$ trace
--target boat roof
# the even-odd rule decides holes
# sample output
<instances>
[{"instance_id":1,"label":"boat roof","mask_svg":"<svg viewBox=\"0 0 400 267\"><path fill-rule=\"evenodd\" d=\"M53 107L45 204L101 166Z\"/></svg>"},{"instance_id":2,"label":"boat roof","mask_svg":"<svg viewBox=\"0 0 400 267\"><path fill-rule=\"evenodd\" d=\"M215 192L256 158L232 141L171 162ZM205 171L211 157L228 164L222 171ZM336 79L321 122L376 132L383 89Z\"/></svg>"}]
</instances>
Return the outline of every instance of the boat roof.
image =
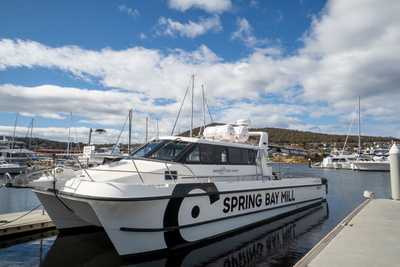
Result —
<instances>
[{"instance_id":1,"label":"boat roof","mask_svg":"<svg viewBox=\"0 0 400 267\"><path fill-rule=\"evenodd\" d=\"M231 142L219 140L201 138L197 137L192 137L172 136L162 136L153 140L177 140L186 142L191 143L199 143L204 144L219 145L223 146L234 147L252 149L257 149L260 147L257 145L255 145L248 143Z\"/></svg>"}]
</instances>

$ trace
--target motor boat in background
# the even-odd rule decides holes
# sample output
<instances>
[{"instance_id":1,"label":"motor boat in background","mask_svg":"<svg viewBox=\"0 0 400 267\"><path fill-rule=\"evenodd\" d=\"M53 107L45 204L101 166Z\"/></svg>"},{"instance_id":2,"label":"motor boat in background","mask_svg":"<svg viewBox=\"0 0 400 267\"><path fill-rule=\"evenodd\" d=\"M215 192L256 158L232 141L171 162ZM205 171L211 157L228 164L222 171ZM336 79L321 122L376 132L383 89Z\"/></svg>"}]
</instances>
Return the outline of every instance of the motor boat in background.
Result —
<instances>
[{"instance_id":1,"label":"motor boat in background","mask_svg":"<svg viewBox=\"0 0 400 267\"><path fill-rule=\"evenodd\" d=\"M26 170L27 166L21 166L20 164L16 163L8 163L8 162L4 160L0 160L0 175L7 174L5 173L13 174L17 174L22 173Z\"/></svg>"},{"instance_id":2,"label":"motor boat in background","mask_svg":"<svg viewBox=\"0 0 400 267\"><path fill-rule=\"evenodd\" d=\"M352 169L351 164L358 158L358 154L352 154L348 155L344 154L339 154L341 155L331 155L324 158L318 165L314 165L314 167L326 168L333 169Z\"/></svg>"},{"instance_id":3,"label":"motor boat in background","mask_svg":"<svg viewBox=\"0 0 400 267\"><path fill-rule=\"evenodd\" d=\"M326 180L322 178L277 179L272 174L272 168L268 158L268 135L264 132L249 132L247 123L240 121L217 128L206 127L202 136L195 137L167 136L153 139L127 157L95 167L81 170L74 177L58 178L56 174L43 176L29 183L59 230L74 229L91 226L103 227L119 255L139 254L176 248L196 243L203 240L217 237L263 221L276 219L325 201L327 190Z\"/></svg>"},{"instance_id":4,"label":"motor boat in background","mask_svg":"<svg viewBox=\"0 0 400 267\"><path fill-rule=\"evenodd\" d=\"M390 171L390 163L387 157L381 156L376 156L371 159L367 159L367 160L361 158L356 160L357 161L352 162L351 166L353 170L362 171Z\"/></svg>"}]
</instances>

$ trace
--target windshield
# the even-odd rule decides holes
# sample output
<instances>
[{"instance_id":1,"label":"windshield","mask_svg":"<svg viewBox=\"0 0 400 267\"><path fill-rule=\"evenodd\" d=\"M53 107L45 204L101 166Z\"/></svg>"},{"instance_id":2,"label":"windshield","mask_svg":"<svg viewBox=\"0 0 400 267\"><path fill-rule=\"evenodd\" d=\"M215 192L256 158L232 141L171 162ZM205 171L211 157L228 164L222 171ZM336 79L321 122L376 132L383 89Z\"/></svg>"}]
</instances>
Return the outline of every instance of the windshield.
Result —
<instances>
[{"instance_id":1,"label":"windshield","mask_svg":"<svg viewBox=\"0 0 400 267\"><path fill-rule=\"evenodd\" d=\"M161 160L165 160L170 161L174 160L188 145L188 143L186 142L166 142L162 147L151 154L149 158Z\"/></svg>"},{"instance_id":2,"label":"windshield","mask_svg":"<svg viewBox=\"0 0 400 267\"><path fill-rule=\"evenodd\" d=\"M134 152L133 152L132 156L137 157L146 157L154 152L164 141L158 140L156 140L149 143L148 143Z\"/></svg>"}]
</instances>

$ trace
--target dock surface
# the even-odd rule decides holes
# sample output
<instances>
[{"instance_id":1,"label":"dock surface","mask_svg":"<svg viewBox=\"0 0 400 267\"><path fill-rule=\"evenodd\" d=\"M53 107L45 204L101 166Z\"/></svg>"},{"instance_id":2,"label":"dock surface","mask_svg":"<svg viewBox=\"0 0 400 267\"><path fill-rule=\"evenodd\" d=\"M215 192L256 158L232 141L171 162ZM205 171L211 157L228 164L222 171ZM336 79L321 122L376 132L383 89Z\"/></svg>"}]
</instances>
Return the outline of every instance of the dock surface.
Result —
<instances>
[{"instance_id":1,"label":"dock surface","mask_svg":"<svg viewBox=\"0 0 400 267\"><path fill-rule=\"evenodd\" d=\"M35 210L28 214L25 212L21 212L4 214L0 214L0 239L7 238L11 236L16 235L38 231L42 231L49 230L55 228L54 224L46 213L41 210ZM8 221L10 223L4 223ZM22 216L26 214L26 216Z\"/></svg>"},{"instance_id":2,"label":"dock surface","mask_svg":"<svg viewBox=\"0 0 400 267\"><path fill-rule=\"evenodd\" d=\"M400 266L400 201L396 201L387 199L372 199L366 201L362 204L348 216L326 236L306 255L294 266L299 267L306 266L313 267L321 266L332 267L363 266Z\"/></svg>"}]
</instances>

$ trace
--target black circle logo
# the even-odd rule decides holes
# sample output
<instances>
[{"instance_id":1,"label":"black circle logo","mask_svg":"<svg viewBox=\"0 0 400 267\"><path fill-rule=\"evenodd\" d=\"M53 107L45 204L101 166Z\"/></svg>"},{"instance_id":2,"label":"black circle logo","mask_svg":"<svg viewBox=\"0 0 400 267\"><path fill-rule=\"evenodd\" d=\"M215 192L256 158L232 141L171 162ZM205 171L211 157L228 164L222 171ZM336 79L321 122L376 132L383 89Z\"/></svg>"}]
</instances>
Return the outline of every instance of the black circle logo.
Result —
<instances>
[{"instance_id":1,"label":"black circle logo","mask_svg":"<svg viewBox=\"0 0 400 267\"><path fill-rule=\"evenodd\" d=\"M198 207L197 205L193 207L191 212L191 216L194 218L197 218L199 216L200 210L199 205Z\"/></svg>"}]
</instances>

